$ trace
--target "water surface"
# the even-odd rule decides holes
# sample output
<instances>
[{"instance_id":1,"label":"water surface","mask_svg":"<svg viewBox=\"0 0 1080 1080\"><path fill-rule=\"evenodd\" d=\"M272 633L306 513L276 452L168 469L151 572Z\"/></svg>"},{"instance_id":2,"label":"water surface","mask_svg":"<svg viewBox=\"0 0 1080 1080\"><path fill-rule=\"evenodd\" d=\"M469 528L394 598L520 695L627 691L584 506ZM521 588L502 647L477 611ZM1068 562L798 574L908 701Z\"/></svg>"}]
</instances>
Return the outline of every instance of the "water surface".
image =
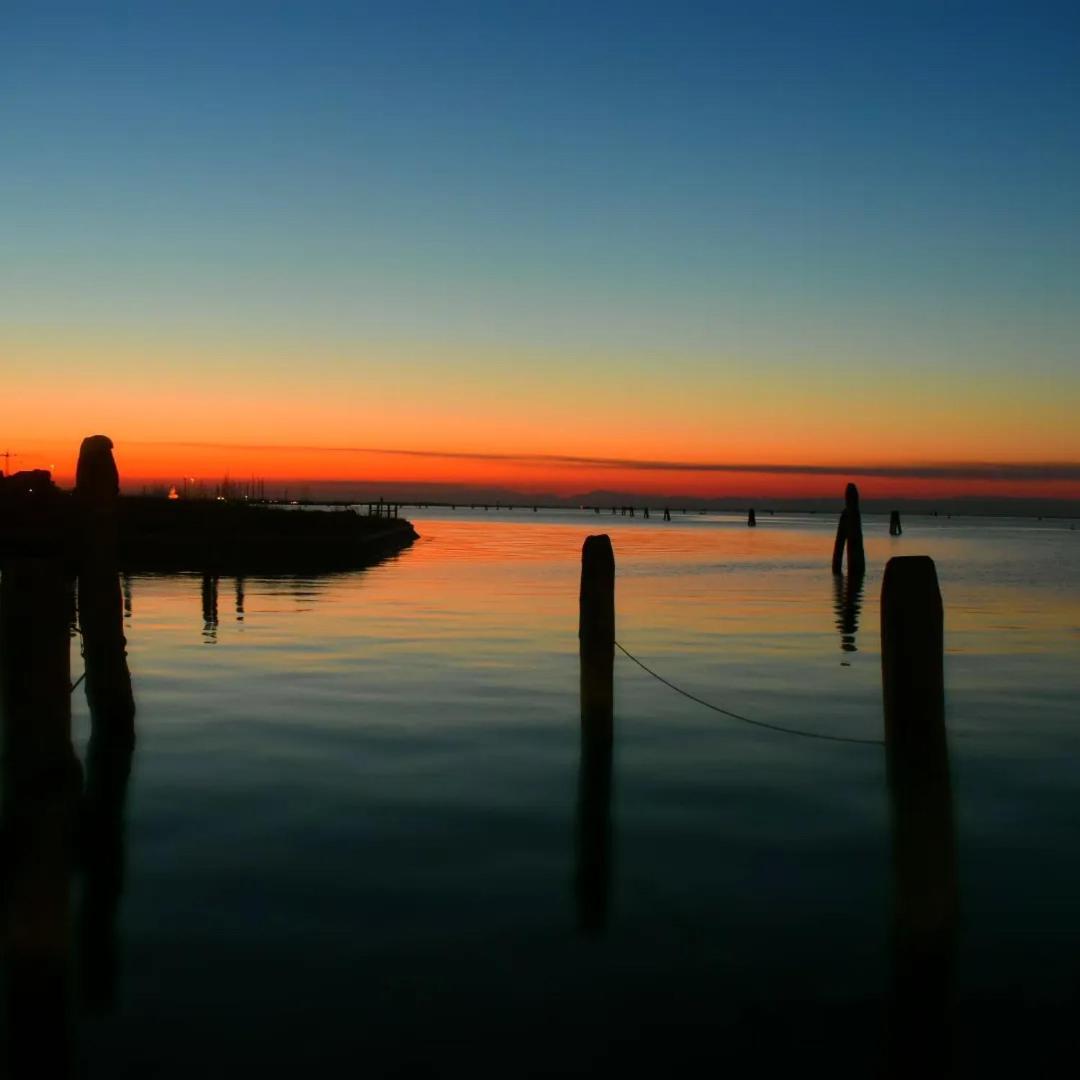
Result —
<instances>
[{"instance_id":1,"label":"water surface","mask_svg":"<svg viewBox=\"0 0 1080 1080\"><path fill-rule=\"evenodd\" d=\"M78 1021L80 1066L87 1076L185 1076L348 1068L384 1075L588 1073L604 1065L663 1071L752 1058L768 1072L813 1060L840 1075L872 1075L884 1066L893 956L889 802L882 748L772 733L708 712L618 657L610 791L581 767L576 626L580 545L589 531L608 531L616 548L618 640L653 668L694 694L753 719L856 740L882 738L878 604L882 566L892 554L929 554L936 560L946 611L947 714L960 895L949 1017L958 1072L1051 1057L1068 1044L1080 975L1078 664L1080 657L1080 534L1066 523L907 517L903 537L889 538L886 517L866 517L868 574L861 593L828 573L834 519L763 514L752 531L739 516L677 516L673 523L573 512L431 511L412 514L421 538L411 549L365 572L293 579L139 576L127 581L129 658L138 706L138 739L126 801L125 853L113 1007ZM85 703L74 694L77 749L90 730Z\"/></svg>"}]
</instances>

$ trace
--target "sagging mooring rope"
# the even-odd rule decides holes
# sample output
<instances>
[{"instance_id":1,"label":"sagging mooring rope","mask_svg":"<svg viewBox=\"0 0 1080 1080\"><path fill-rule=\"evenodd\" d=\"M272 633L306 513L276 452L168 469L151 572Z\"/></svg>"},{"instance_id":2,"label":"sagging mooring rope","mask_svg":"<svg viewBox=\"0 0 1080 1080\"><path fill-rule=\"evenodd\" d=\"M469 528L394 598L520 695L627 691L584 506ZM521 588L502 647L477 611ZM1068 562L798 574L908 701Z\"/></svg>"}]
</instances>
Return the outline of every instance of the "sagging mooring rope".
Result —
<instances>
[{"instance_id":1,"label":"sagging mooring rope","mask_svg":"<svg viewBox=\"0 0 1080 1080\"><path fill-rule=\"evenodd\" d=\"M714 712L749 725L787 734L827 741L879 746L884 744L883 740L834 735L803 730L753 719L723 708L705 700L675 684L651 668L616 640L615 645L624 655L652 677L684 697Z\"/></svg>"}]
</instances>

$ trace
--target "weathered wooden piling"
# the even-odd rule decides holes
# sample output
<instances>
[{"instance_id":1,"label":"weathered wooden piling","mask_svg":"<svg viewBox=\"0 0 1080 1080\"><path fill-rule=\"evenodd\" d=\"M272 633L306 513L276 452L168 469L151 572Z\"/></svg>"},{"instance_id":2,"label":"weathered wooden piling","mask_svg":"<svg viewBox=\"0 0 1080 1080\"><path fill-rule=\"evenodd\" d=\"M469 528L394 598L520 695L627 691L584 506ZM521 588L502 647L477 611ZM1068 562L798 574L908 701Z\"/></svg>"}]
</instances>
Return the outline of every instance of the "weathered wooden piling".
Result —
<instances>
[{"instance_id":1,"label":"weathered wooden piling","mask_svg":"<svg viewBox=\"0 0 1080 1080\"><path fill-rule=\"evenodd\" d=\"M119 475L113 456L113 443L106 435L93 435L82 439L76 469L75 501L79 516L81 549L80 554L93 558L103 554L110 557L114 555L117 542L117 502L119 495Z\"/></svg>"},{"instance_id":2,"label":"weathered wooden piling","mask_svg":"<svg viewBox=\"0 0 1080 1080\"><path fill-rule=\"evenodd\" d=\"M70 941L70 878L76 801L81 784L81 770L71 744L69 630L72 608L72 581L58 557L8 559L0 579L0 715L2 719L2 847L0 851L0 879L5 883L2 913L7 1014L4 1076L68 1076L72 1067L68 974Z\"/></svg>"},{"instance_id":3,"label":"weathered wooden piling","mask_svg":"<svg viewBox=\"0 0 1080 1080\"><path fill-rule=\"evenodd\" d=\"M893 557L886 566L881 595L881 648L887 769L891 804L893 851L893 995L890 1029L890 1069L893 1076L946 1075L949 1049L949 991L958 903L954 827L945 724L943 668L943 611L934 562L926 556Z\"/></svg>"},{"instance_id":4,"label":"weathered wooden piling","mask_svg":"<svg viewBox=\"0 0 1080 1080\"><path fill-rule=\"evenodd\" d=\"M615 560L609 536L592 534L583 543L579 608L581 740L577 825L577 869L575 886L579 927L584 933L597 934L606 926L610 880L611 825L610 818L613 723L613 673L615 638Z\"/></svg>"},{"instance_id":5,"label":"weathered wooden piling","mask_svg":"<svg viewBox=\"0 0 1080 1080\"><path fill-rule=\"evenodd\" d=\"M649 508L645 506L643 513L643 515L645 519L649 519L650 515Z\"/></svg>"},{"instance_id":6,"label":"weathered wooden piling","mask_svg":"<svg viewBox=\"0 0 1080 1080\"><path fill-rule=\"evenodd\" d=\"M670 522L671 520L671 513L669 508L665 508L663 514L663 520Z\"/></svg>"},{"instance_id":7,"label":"weathered wooden piling","mask_svg":"<svg viewBox=\"0 0 1080 1080\"><path fill-rule=\"evenodd\" d=\"M754 508L750 508L748 512L747 527L756 527L756 516Z\"/></svg>"},{"instance_id":8,"label":"weathered wooden piling","mask_svg":"<svg viewBox=\"0 0 1080 1080\"><path fill-rule=\"evenodd\" d=\"M610 739L612 735L613 675L615 631L615 562L610 538L605 534L588 536L583 544L579 604L579 649L581 672L581 714L583 730L590 736Z\"/></svg>"},{"instance_id":9,"label":"weathered wooden piling","mask_svg":"<svg viewBox=\"0 0 1080 1080\"><path fill-rule=\"evenodd\" d=\"M893 510L890 515L889 536L898 536L902 535L902 528L899 510Z\"/></svg>"},{"instance_id":10,"label":"weathered wooden piling","mask_svg":"<svg viewBox=\"0 0 1080 1080\"><path fill-rule=\"evenodd\" d=\"M881 645L886 733L888 738L904 739L909 726L944 728L943 647L943 609L934 562L927 556L902 556L891 558L886 566L881 592Z\"/></svg>"},{"instance_id":11,"label":"weathered wooden piling","mask_svg":"<svg viewBox=\"0 0 1080 1080\"><path fill-rule=\"evenodd\" d=\"M845 506L839 520L832 558L832 573L837 574L842 572L844 555L846 547L847 572L858 576L865 573L865 558L858 490L855 484L848 483L845 493Z\"/></svg>"}]
</instances>

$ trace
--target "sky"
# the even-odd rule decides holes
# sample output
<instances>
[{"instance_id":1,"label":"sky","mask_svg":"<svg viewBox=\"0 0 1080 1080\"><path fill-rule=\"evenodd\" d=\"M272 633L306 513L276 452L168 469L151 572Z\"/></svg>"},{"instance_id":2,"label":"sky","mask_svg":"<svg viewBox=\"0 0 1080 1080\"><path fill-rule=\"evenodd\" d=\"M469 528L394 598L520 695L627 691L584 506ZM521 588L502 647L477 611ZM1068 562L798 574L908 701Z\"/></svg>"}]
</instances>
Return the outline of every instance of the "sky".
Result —
<instances>
[{"instance_id":1,"label":"sky","mask_svg":"<svg viewBox=\"0 0 1080 1080\"><path fill-rule=\"evenodd\" d=\"M11 450L10 468L50 467L67 480L83 435L110 434L125 483L189 475L310 479L472 483L560 493L606 489L723 495L834 492L849 472L873 493L1006 494L1080 498L1080 9L1066 4L549 3L89 2L5 1L0 10L0 450Z\"/></svg>"}]
</instances>

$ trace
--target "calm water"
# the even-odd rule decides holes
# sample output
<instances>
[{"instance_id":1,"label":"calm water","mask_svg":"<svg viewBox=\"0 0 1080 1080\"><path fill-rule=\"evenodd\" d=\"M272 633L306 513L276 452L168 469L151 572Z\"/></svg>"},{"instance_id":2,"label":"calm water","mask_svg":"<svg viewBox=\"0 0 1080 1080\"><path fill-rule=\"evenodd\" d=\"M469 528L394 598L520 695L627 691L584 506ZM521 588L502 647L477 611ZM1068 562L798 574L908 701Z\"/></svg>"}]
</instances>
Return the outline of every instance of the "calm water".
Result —
<instances>
[{"instance_id":1,"label":"calm water","mask_svg":"<svg viewBox=\"0 0 1080 1080\"><path fill-rule=\"evenodd\" d=\"M891 931L890 815L883 750L766 732L719 716L675 694L621 656L616 660L616 731L610 797L610 846L598 853L583 820L578 708L577 595L580 544L589 531L609 531L616 549L619 641L668 678L718 705L763 721L858 738L881 737L878 596L883 564L892 553L934 556L946 609L947 710L960 894L950 1015L958 1074L1018 1060L1037 1070L1069 1045L1080 992L1080 534L1066 523L907 518L903 538L888 538L886 518L866 518L869 572L858 609L837 596L829 569L833 518L762 516L755 531L733 516L651 521L578 513L417 512L412 516L423 539L398 557L365 572L316 578L219 580L216 601L198 576L138 576L130 581L129 647L139 734L126 805L126 867L117 923L115 1003L107 1014L79 1020L79 1056L87 1076L252 1075L343 1067L378 1075L579 1074L613 1063L664 1073L692 1063L718 1070L750 1056L767 1072L792 1067L868 1076L880 1070L890 1003ZM73 697L78 748L89 732L82 692ZM583 931L582 904L600 911L601 931Z\"/></svg>"}]
</instances>

